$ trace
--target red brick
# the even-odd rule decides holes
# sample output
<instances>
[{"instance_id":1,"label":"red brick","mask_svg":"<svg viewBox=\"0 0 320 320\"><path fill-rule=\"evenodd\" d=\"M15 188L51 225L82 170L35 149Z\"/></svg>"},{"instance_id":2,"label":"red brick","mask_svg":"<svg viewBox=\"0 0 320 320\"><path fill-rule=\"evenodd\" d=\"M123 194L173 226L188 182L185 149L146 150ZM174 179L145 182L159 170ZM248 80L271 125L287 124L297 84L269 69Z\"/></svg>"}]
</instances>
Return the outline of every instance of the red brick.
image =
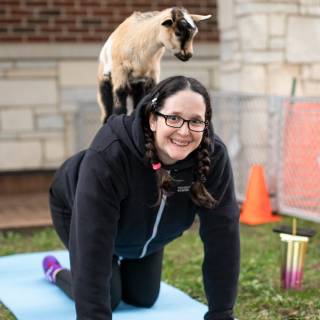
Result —
<instances>
[{"instance_id":1,"label":"red brick","mask_svg":"<svg viewBox=\"0 0 320 320\"><path fill-rule=\"evenodd\" d=\"M21 42L22 38L21 36L17 36L5 35L0 35L0 42L11 42L9 43L17 42Z\"/></svg>"},{"instance_id":2,"label":"red brick","mask_svg":"<svg viewBox=\"0 0 320 320\"><path fill-rule=\"evenodd\" d=\"M96 36L83 36L81 37L82 41L87 42L96 42L100 43L104 41L102 37Z\"/></svg>"},{"instance_id":3,"label":"red brick","mask_svg":"<svg viewBox=\"0 0 320 320\"><path fill-rule=\"evenodd\" d=\"M27 21L28 24L32 25L47 24L48 24L48 19L42 18L28 18Z\"/></svg>"},{"instance_id":4,"label":"red brick","mask_svg":"<svg viewBox=\"0 0 320 320\"><path fill-rule=\"evenodd\" d=\"M112 32L115 29L109 28L104 28L94 27L94 33L102 34L106 34L106 35Z\"/></svg>"},{"instance_id":5,"label":"red brick","mask_svg":"<svg viewBox=\"0 0 320 320\"><path fill-rule=\"evenodd\" d=\"M102 1L101 6L102 7L107 7L112 8L114 6L119 6L126 7L125 1L113 0L105 0L107 1Z\"/></svg>"},{"instance_id":6,"label":"red brick","mask_svg":"<svg viewBox=\"0 0 320 320\"><path fill-rule=\"evenodd\" d=\"M135 9L129 8L123 8L123 9L119 11L119 14L122 16L127 17L134 13L135 11L139 11L144 12L142 11L146 11L148 10L143 10L143 7L142 9L138 7L133 8Z\"/></svg>"},{"instance_id":7,"label":"red brick","mask_svg":"<svg viewBox=\"0 0 320 320\"><path fill-rule=\"evenodd\" d=\"M150 1L144 0L134 0L134 5L138 4L136 5L142 4L146 6L149 6L150 9Z\"/></svg>"},{"instance_id":8,"label":"red brick","mask_svg":"<svg viewBox=\"0 0 320 320\"><path fill-rule=\"evenodd\" d=\"M50 9L44 9L39 11L39 14L43 16L60 16L61 14L61 10L56 8L52 8Z\"/></svg>"},{"instance_id":9,"label":"red brick","mask_svg":"<svg viewBox=\"0 0 320 320\"><path fill-rule=\"evenodd\" d=\"M86 25L101 25L102 23L101 19L97 18L83 18L80 20L81 24Z\"/></svg>"},{"instance_id":10,"label":"red brick","mask_svg":"<svg viewBox=\"0 0 320 320\"><path fill-rule=\"evenodd\" d=\"M54 19L54 21L55 23L61 25L59 24L64 25L75 25L76 23L76 19L72 17L64 18L58 18L58 17Z\"/></svg>"},{"instance_id":11,"label":"red brick","mask_svg":"<svg viewBox=\"0 0 320 320\"><path fill-rule=\"evenodd\" d=\"M89 32L89 28L85 28L73 27L68 27L67 30L68 33L87 33Z\"/></svg>"},{"instance_id":12,"label":"red brick","mask_svg":"<svg viewBox=\"0 0 320 320\"><path fill-rule=\"evenodd\" d=\"M101 2L100 1L88 0L80 0L80 6L86 6L91 8L95 7L99 7L101 6Z\"/></svg>"},{"instance_id":13,"label":"red brick","mask_svg":"<svg viewBox=\"0 0 320 320\"><path fill-rule=\"evenodd\" d=\"M74 7L75 5L75 1L71 0L57 0L53 1L53 6L64 7Z\"/></svg>"},{"instance_id":14,"label":"red brick","mask_svg":"<svg viewBox=\"0 0 320 320\"><path fill-rule=\"evenodd\" d=\"M41 33L42 32L49 33L61 33L63 29L62 28L57 26L53 27L48 26L44 26L40 28Z\"/></svg>"},{"instance_id":15,"label":"red brick","mask_svg":"<svg viewBox=\"0 0 320 320\"><path fill-rule=\"evenodd\" d=\"M86 16L87 14L87 10L83 8L78 9L74 8L66 8L65 10L65 14L68 16Z\"/></svg>"},{"instance_id":16,"label":"red brick","mask_svg":"<svg viewBox=\"0 0 320 320\"><path fill-rule=\"evenodd\" d=\"M43 8L47 8L48 4L48 1L44 0L27 0L25 3L26 7L43 6Z\"/></svg>"},{"instance_id":17,"label":"red brick","mask_svg":"<svg viewBox=\"0 0 320 320\"><path fill-rule=\"evenodd\" d=\"M135 12L131 10L121 10L119 7L118 10L115 10L113 16L118 17L120 17L124 19L131 15L131 14ZM143 10L139 10L137 11L141 11Z\"/></svg>"},{"instance_id":18,"label":"red brick","mask_svg":"<svg viewBox=\"0 0 320 320\"><path fill-rule=\"evenodd\" d=\"M58 42L72 42L77 40L77 37L75 36L65 36L55 35L54 37L54 41L55 40Z\"/></svg>"},{"instance_id":19,"label":"red brick","mask_svg":"<svg viewBox=\"0 0 320 320\"><path fill-rule=\"evenodd\" d=\"M24 9L19 9L11 8L10 13L13 16L21 16L30 15L32 14L32 10Z\"/></svg>"},{"instance_id":20,"label":"red brick","mask_svg":"<svg viewBox=\"0 0 320 320\"><path fill-rule=\"evenodd\" d=\"M124 21L127 17L128 16L123 17L119 16L117 17L111 16L107 16L109 17L105 17L105 22L106 22L111 25L115 24L116 25L117 25Z\"/></svg>"},{"instance_id":21,"label":"red brick","mask_svg":"<svg viewBox=\"0 0 320 320\"><path fill-rule=\"evenodd\" d=\"M0 17L0 26L5 26L20 25L21 21L21 19L15 18L3 18L1 19Z\"/></svg>"},{"instance_id":22,"label":"red brick","mask_svg":"<svg viewBox=\"0 0 320 320\"><path fill-rule=\"evenodd\" d=\"M1 6L8 5L12 6L13 5L18 5L20 4L18 0L1 0Z\"/></svg>"},{"instance_id":23,"label":"red brick","mask_svg":"<svg viewBox=\"0 0 320 320\"><path fill-rule=\"evenodd\" d=\"M114 11L112 8L104 8L102 9L98 9L100 10L94 9L92 10L92 14L93 16L97 16L112 15Z\"/></svg>"},{"instance_id":24,"label":"red brick","mask_svg":"<svg viewBox=\"0 0 320 320\"><path fill-rule=\"evenodd\" d=\"M50 36L27 36L26 40L27 42L40 43L50 42Z\"/></svg>"},{"instance_id":25,"label":"red brick","mask_svg":"<svg viewBox=\"0 0 320 320\"><path fill-rule=\"evenodd\" d=\"M13 32L16 33L31 33L35 32L35 28L33 27L24 27L20 26L18 27L13 27Z\"/></svg>"}]
</instances>

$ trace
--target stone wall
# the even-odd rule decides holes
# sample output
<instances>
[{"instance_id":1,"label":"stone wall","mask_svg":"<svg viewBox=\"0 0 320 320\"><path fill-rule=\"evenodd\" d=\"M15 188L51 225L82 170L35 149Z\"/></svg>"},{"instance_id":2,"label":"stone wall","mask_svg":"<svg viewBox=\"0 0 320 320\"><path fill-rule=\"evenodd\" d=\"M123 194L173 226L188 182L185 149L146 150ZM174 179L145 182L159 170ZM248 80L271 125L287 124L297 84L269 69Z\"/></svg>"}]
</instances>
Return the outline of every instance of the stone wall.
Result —
<instances>
[{"instance_id":1,"label":"stone wall","mask_svg":"<svg viewBox=\"0 0 320 320\"><path fill-rule=\"evenodd\" d=\"M96 103L96 77L97 61L100 45L87 44L81 45L55 44L3 45L2 43L0 53L0 172L27 170L54 169L65 159L87 145L99 126L99 115ZM162 61L162 78L175 74L183 74L195 77L201 81L210 89L217 89L218 83L217 67L218 63L218 45L195 42L195 55L190 61L183 63L167 53ZM94 111L90 118L84 119L89 123L84 123L81 114L87 108Z\"/></svg>"},{"instance_id":2,"label":"stone wall","mask_svg":"<svg viewBox=\"0 0 320 320\"><path fill-rule=\"evenodd\" d=\"M291 85L293 76L297 78L297 95L310 96L314 95L318 96L320 91L320 0L220 0L218 4L220 39L220 82L220 89L254 93L278 94L285 95L290 94Z\"/></svg>"}]
</instances>

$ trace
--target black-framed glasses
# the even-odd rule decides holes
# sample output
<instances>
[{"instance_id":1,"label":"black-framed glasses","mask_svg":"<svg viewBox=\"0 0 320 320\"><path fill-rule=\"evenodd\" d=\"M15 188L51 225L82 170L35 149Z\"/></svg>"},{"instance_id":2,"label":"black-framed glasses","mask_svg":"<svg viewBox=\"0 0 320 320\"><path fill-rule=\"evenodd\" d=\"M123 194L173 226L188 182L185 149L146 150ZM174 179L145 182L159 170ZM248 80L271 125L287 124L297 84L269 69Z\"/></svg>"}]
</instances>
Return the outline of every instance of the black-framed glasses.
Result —
<instances>
[{"instance_id":1,"label":"black-framed glasses","mask_svg":"<svg viewBox=\"0 0 320 320\"><path fill-rule=\"evenodd\" d=\"M202 132L206 129L208 125L208 121L204 121L196 119L193 119L187 120L177 115L169 115L163 114L157 111L154 111L155 114L164 118L165 118L165 122L167 126L175 128L181 128L184 124L186 122L188 126L189 130L196 132Z\"/></svg>"}]
</instances>

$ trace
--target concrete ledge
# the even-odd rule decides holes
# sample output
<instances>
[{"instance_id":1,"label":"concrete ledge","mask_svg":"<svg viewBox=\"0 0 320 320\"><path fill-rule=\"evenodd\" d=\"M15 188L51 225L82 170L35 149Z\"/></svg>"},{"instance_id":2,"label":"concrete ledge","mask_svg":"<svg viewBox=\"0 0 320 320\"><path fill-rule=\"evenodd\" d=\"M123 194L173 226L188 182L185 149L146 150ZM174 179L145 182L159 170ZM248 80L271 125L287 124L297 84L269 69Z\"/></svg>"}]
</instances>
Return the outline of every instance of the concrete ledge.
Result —
<instances>
[{"instance_id":1,"label":"concrete ledge","mask_svg":"<svg viewBox=\"0 0 320 320\"><path fill-rule=\"evenodd\" d=\"M51 59L96 59L98 62L98 56L103 44L76 44L72 43L68 44L22 44L1 44L0 57L0 61L15 60L29 60L42 59L46 60ZM214 58L219 56L219 43L197 43L195 40L194 47L195 57L209 57ZM169 58L176 59L173 55L166 51L165 59Z\"/></svg>"},{"instance_id":2,"label":"concrete ledge","mask_svg":"<svg viewBox=\"0 0 320 320\"><path fill-rule=\"evenodd\" d=\"M97 45L89 44L84 45L78 44L22 44L1 44L0 60L15 60L13 59L22 60L45 59L45 60L52 59L58 59L79 58L79 59L96 57L98 60L98 56L101 46Z\"/></svg>"}]
</instances>

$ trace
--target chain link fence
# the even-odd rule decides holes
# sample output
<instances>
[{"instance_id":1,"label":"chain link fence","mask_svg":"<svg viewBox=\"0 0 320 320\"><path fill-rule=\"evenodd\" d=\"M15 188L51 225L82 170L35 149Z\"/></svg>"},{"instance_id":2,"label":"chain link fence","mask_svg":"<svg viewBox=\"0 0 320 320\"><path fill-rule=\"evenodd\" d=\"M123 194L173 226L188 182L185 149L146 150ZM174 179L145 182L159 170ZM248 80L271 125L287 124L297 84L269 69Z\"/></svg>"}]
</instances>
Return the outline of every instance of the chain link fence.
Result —
<instances>
[{"instance_id":1,"label":"chain link fence","mask_svg":"<svg viewBox=\"0 0 320 320\"><path fill-rule=\"evenodd\" d=\"M220 136L227 146L232 163L234 174L237 198L242 201L245 198L247 182L251 166L255 164L260 164L264 166L270 194L275 207L275 199L277 184L276 178L277 164L277 154L279 131L279 124L282 99L263 95L243 95L232 93L215 92L211 94L213 106L213 122L216 134Z\"/></svg>"},{"instance_id":2,"label":"chain link fence","mask_svg":"<svg viewBox=\"0 0 320 320\"><path fill-rule=\"evenodd\" d=\"M269 191L273 209L281 213L306 219L320 222L320 99L309 99L305 98L293 99L277 96L240 94L227 92L211 92L213 107L213 122L215 131L227 145L234 172L236 194L239 201L244 201L248 179L251 166L255 164L260 164L264 166ZM79 110L76 117L77 137L76 145L79 150L88 146L100 126L100 118L99 109L96 102L79 104Z\"/></svg>"},{"instance_id":3,"label":"chain link fence","mask_svg":"<svg viewBox=\"0 0 320 320\"><path fill-rule=\"evenodd\" d=\"M291 101L285 101L281 116L281 144L279 149L278 188L278 201L279 209L282 213L302 218L320 222L320 98L316 99L295 99Z\"/></svg>"},{"instance_id":4,"label":"chain link fence","mask_svg":"<svg viewBox=\"0 0 320 320\"><path fill-rule=\"evenodd\" d=\"M237 198L242 201L245 197L250 168L255 164L260 164L264 166L273 209L283 214L320 222L320 98L307 98L291 99L287 97L214 92L212 96L213 108L213 121L216 133L221 136L228 148L234 172Z\"/></svg>"}]
</instances>

